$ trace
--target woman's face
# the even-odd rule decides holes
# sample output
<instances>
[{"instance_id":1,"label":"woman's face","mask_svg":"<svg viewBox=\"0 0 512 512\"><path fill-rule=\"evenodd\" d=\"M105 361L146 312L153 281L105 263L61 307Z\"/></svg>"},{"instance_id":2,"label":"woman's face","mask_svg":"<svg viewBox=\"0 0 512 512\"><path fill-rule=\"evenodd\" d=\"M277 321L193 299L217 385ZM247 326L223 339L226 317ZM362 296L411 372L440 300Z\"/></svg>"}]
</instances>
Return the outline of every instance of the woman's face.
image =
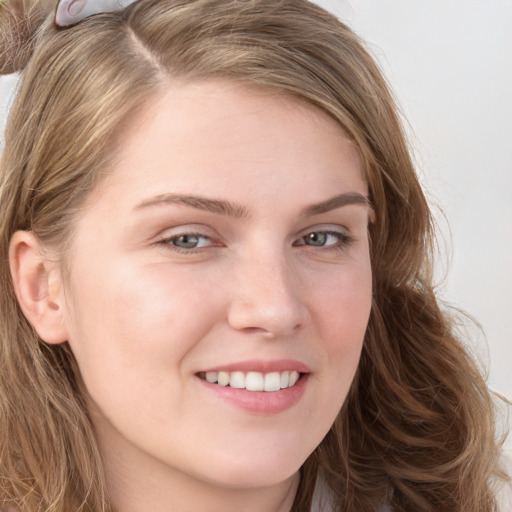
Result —
<instances>
[{"instance_id":1,"label":"woman's face","mask_svg":"<svg viewBox=\"0 0 512 512\"><path fill-rule=\"evenodd\" d=\"M91 195L77 223L69 257L70 276L66 286L65 326L87 390L91 410L106 456L119 466L145 468L230 487L271 485L291 477L325 436L343 404L357 368L371 305L371 274L367 228L369 220L368 191L357 151L330 117L306 103L274 93L223 81L172 87L135 117L120 138L119 154L111 172Z\"/></svg>"}]
</instances>

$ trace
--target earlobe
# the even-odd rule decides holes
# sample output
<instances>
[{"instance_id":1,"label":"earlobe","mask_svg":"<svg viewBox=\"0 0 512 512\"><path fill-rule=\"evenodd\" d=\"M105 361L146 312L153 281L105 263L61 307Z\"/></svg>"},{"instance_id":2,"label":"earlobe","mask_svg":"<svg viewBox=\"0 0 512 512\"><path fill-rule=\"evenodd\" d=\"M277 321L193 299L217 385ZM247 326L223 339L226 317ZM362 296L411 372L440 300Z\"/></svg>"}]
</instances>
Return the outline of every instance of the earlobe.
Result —
<instances>
[{"instance_id":1,"label":"earlobe","mask_svg":"<svg viewBox=\"0 0 512 512\"><path fill-rule=\"evenodd\" d=\"M24 231L17 231L13 236L10 243L9 258L12 278L16 295L21 308L26 318L32 325L42 340L50 344L57 344L65 342L68 338L64 320L64 296L62 289L59 269L57 265L46 258L40 242L32 232Z\"/></svg>"}]
</instances>

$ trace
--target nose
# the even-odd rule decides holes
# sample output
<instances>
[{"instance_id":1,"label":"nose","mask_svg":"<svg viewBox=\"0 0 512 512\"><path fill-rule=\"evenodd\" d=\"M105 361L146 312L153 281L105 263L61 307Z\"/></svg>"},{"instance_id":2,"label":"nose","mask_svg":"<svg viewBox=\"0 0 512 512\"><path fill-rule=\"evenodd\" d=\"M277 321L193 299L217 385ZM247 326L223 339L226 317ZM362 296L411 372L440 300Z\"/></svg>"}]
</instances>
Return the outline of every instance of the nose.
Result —
<instances>
[{"instance_id":1,"label":"nose","mask_svg":"<svg viewBox=\"0 0 512 512\"><path fill-rule=\"evenodd\" d=\"M232 275L236 276L231 280L232 292L228 313L228 322L232 328L249 333L257 333L269 339L290 336L303 328L307 318L308 310L301 296L300 276L294 270L292 265L282 257L272 257L267 255L264 257L254 258L240 265Z\"/></svg>"}]
</instances>

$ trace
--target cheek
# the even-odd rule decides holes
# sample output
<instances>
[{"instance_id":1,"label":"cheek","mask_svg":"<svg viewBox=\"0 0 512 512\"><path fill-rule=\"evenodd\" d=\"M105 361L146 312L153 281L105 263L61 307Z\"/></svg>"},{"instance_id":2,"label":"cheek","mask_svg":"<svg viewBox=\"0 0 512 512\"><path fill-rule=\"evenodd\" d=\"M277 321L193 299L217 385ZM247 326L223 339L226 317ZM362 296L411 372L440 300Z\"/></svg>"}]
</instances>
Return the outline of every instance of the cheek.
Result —
<instances>
[{"instance_id":1,"label":"cheek","mask_svg":"<svg viewBox=\"0 0 512 512\"><path fill-rule=\"evenodd\" d=\"M309 293L313 323L317 329L316 348L321 347L321 357L317 367L321 369L314 378L319 390L308 414L316 419L312 433L312 438L319 443L336 419L347 396L359 363L361 351L370 313L372 298L372 279L370 265L363 259L361 264L342 267L337 272L330 271L324 282L325 286L316 286L314 292Z\"/></svg>"},{"instance_id":2,"label":"cheek","mask_svg":"<svg viewBox=\"0 0 512 512\"><path fill-rule=\"evenodd\" d=\"M179 361L196 346L215 320L215 293L207 293L213 288L204 280L193 280L184 272L171 272L157 265L137 268L128 263L119 262L115 266L96 269L88 268L87 279L76 279L72 282L73 310L69 318L70 345L76 357L85 380L97 382L104 378L102 385L111 385L115 380L135 385L142 379L157 380L170 377L169 369L174 368L173 378L179 377Z\"/></svg>"},{"instance_id":3,"label":"cheek","mask_svg":"<svg viewBox=\"0 0 512 512\"><path fill-rule=\"evenodd\" d=\"M316 313L330 351L335 352L345 352L353 348L358 352L360 351L368 322L372 303L372 275L369 261L364 260L360 263L352 266L350 270L340 271L338 275L332 275L326 284L316 296Z\"/></svg>"},{"instance_id":4,"label":"cheek","mask_svg":"<svg viewBox=\"0 0 512 512\"><path fill-rule=\"evenodd\" d=\"M324 384L326 388L323 405L326 411L331 411L329 421L333 421L345 400L358 367L362 348L370 314L372 299L372 276L369 260L361 259L360 263L351 267L350 271L342 271L335 277L331 276L330 285L323 288L323 294L317 297L317 322L324 345L324 366L326 370Z\"/></svg>"}]
</instances>

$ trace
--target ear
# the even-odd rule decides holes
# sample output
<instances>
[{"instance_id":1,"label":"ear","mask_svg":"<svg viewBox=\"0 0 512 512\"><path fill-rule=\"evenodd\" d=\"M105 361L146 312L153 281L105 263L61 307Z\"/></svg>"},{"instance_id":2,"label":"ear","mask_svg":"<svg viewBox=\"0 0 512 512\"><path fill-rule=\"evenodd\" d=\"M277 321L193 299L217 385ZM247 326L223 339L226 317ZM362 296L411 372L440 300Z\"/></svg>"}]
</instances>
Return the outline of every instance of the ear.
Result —
<instances>
[{"instance_id":1,"label":"ear","mask_svg":"<svg viewBox=\"0 0 512 512\"><path fill-rule=\"evenodd\" d=\"M50 344L58 344L67 341L68 335L64 320L64 296L59 266L46 257L41 243L32 232L24 231L17 231L13 236L10 243L9 258L12 278L17 299L26 318L32 325L42 340Z\"/></svg>"}]
</instances>

